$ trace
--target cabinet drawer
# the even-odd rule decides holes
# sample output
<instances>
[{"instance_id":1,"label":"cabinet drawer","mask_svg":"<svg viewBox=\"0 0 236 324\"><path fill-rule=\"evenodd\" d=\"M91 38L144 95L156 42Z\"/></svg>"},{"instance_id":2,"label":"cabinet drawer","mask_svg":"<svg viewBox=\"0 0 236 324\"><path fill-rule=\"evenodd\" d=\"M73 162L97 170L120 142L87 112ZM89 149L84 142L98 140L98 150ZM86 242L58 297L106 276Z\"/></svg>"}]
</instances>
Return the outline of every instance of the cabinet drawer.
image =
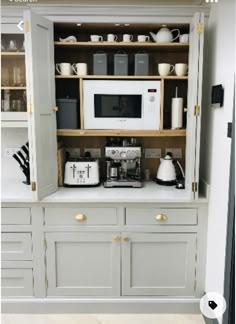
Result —
<instances>
[{"instance_id":1,"label":"cabinet drawer","mask_svg":"<svg viewBox=\"0 0 236 324\"><path fill-rule=\"evenodd\" d=\"M78 226L91 225L117 225L117 212L116 208L85 208L45 208L45 225L74 225Z\"/></svg>"},{"instance_id":2,"label":"cabinet drawer","mask_svg":"<svg viewBox=\"0 0 236 324\"><path fill-rule=\"evenodd\" d=\"M197 225L197 209L185 209L153 208L144 208L146 209L138 208L126 208L126 225Z\"/></svg>"},{"instance_id":3,"label":"cabinet drawer","mask_svg":"<svg viewBox=\"0 0 236 324\"><path fill-rule=\"evenodd\" d=\"M1 242L1 256L3 261L20 260L32 260L32 248L31 233L2 233Z\"/></svg>"},{"instance_id":4,"label":"cabinet drawer","mask_svg":"<svg viewBox=\"0 0 236 324\"><path fill-rule=\"evenodd\" d=\"M2 296L6 297L23 296L33 296L33 278L32 269L5 269L5 268L1 270L1 288Z\"/></svg>"},{"instance_id":5,"label":"cabinet drawer","mask_svg":"<svg viewBox=\"0 0 236 324\"><path fill-rule=\"evenodd\" d=\"M31 218L30 209L28 208L3 208L1 209L2 215L2 225L27 225L31 224Z\"/></svg>"}]
</instances>

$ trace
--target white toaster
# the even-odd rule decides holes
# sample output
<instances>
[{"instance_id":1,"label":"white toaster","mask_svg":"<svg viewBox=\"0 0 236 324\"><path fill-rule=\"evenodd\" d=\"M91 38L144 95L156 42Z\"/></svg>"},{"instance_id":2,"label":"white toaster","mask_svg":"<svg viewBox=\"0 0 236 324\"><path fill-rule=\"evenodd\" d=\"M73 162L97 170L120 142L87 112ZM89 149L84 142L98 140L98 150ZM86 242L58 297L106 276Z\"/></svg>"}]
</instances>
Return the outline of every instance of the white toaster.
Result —
<instances>
[{"instance_id":1,"label":"white toaster","mask_svg":"<svg viewBox=\"0 0 236 324\"><path fill-rule=\"evenodd\" d=\"M67 186L86 186L90 185L93 186L98 185L100 181L99 178L99 162L97 159L93 159L89 158L91 159L71 159L65 163L65 170L64 185Z\"/></svg>"}]
</instances>

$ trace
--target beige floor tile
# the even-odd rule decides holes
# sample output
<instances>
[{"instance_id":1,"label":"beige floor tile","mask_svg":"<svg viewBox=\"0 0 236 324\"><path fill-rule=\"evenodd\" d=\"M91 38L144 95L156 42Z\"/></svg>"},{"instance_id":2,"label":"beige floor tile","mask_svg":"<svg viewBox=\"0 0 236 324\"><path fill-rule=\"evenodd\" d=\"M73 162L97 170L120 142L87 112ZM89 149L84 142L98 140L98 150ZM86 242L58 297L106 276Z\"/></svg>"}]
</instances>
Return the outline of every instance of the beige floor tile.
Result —
<instances>
[{"instance_id":1,"label":"beige floor tile","mask_svg":"<svg viewBox=\"0 0 236 324\"><path fill-rule=\"evenodd\" d=\"M37 314L31 315L25 314L2 314L2 324L203 324L205 323L201 315L179 314L93 314L51 314L43 315Z\"/></svg>"}]
</instances>

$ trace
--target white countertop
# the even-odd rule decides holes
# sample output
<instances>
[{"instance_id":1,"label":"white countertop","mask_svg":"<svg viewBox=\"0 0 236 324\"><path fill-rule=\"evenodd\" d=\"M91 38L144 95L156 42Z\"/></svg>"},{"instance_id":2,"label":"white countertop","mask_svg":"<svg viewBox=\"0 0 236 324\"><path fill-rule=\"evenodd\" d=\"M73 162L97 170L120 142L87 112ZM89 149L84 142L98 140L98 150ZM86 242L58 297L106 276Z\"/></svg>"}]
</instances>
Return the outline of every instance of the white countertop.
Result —
<instances>
[{"instance_id":1,"label":"white countertop","mask_svg":"<svg viewBox=\"0 0 236 324\"><path fill-rule=\"evenodd\" d=\"M41 203L109 203L153 203L165 202L182 203L187 203L191 202L190 196L192 192L185 190L179 190L174 187L167 187L158 185L153 182L145 182L143 188L105 188L101 185L98 187L91 187L69 188L59 187L58 191L50 195L42 200ZM2 187L1 200L5 203L31 203L35 202L31 190L31 186L12 180L2 181ZM207 200L203 198L198 200L198 202L206 202Z\"/></svg>"}]
</instances>

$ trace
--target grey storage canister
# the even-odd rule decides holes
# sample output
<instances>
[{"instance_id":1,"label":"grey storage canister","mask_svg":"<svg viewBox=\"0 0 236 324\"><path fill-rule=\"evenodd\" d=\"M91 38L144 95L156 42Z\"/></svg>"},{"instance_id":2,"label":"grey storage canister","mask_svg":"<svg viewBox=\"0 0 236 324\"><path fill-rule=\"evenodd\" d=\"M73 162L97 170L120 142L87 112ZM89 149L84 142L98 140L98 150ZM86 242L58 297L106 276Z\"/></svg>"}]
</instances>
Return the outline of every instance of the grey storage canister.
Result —
<instances>
[{"instance_id":1,"label":"grey storage canister","mask_svg":"<svg viewBox=\"0 0 236 324\"><path fill-rule=\"evenodd\" d=\"M114 75L128 75L128 54L122 53L116 53L118 54L114 54Z\"/></svg>"},{"instance_id":2,"label":"grey storage canister","mask_svg":"<svg viewBox=\"0 0 236 324\"><path fill-rule=\"evenodd\" d=\"M57 117L57 128L60 129L78 129L79 127L79 123L78 104L78 100L76 99L60 98L62 99L57 99L56 102L58 108Z\"/></svg>"},{"instance_id":3,"label":"grey storage canister","mask_svg":"<svg viewBox=\"0 0 236 324\"><path fill-rule=\"evenodd\" d=\"M93 55L93 74L96 75L107 75L107 54L105 53L96 53L94 54Z\"/></svg>"},{"instance_id":4,"label":"grey storage canister","mask_svg":"<svg viewBox=\"0 0 236 324\"><path fill-rule=\"evenodd\" d=\"M136 53L135 56L135 75L149 75L149 54L145 53Z\"/></svg>"}]
</instances>

